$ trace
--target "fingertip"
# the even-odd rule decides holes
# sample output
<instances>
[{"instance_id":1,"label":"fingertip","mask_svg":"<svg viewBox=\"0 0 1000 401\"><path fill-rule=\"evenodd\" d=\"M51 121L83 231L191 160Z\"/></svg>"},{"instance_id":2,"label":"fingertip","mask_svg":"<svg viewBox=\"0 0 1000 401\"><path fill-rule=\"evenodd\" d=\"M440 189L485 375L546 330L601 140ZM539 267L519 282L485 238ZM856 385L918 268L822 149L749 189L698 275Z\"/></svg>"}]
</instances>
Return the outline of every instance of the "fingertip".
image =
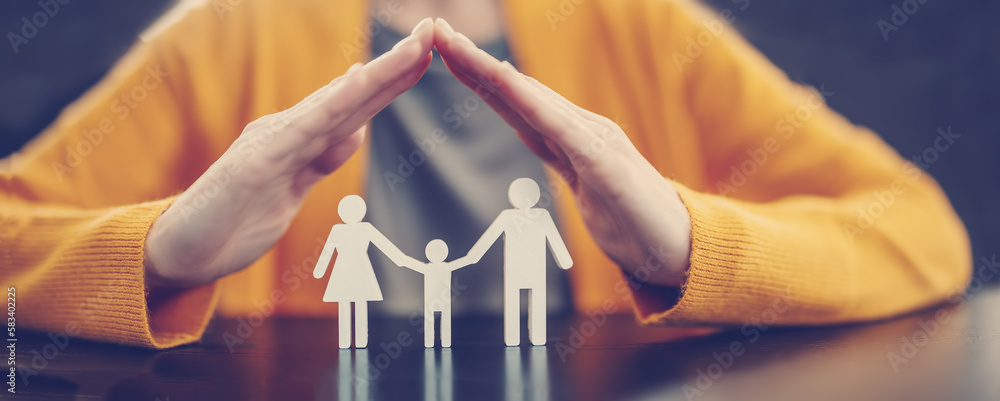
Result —
<instances>
[{"instance_id":1,"label":"fingertip","mask_svg":"<svg viewBox=\"0 0 1000 401\"><path fill-rule=\"evenodd\" d=\"M439 52L447 52L451 50L449 48L454 31L443 18L437 18L434 22L434 43Z\"/></svg>"},{"instance_id":2,"label":"fingertip","mask_svg":"<svg viewBox=\"0 0 1000 401\"><path fill-rule=\"evenodd\" d=\"M422 38L419 36L409 36L400 41L394 46L390 52L401 54L399 61L407 66L411 66L423 60L421 55L430 51L431 44L429 40ZM390 53L386 53L378 58L387 57Z\"/></svg>"},{"instance_id":3,"label":"fingertip","mask_svg":"<svg viewBox=\"0 0 1000 401\"><path fill-rule=\"evenodd\" d=\"M433 23L432 19L429 17L423 19L415 26L411 32L411 36L421 31L426 25L431 24Z\"/></svg>"},{"instance_id":4,"label":"fingertip","mask_svg":"<svg viewBox=\"0 0 1000 401\"><path fill-rule=\"evenodd\" d=\"M420 21L412 30L410 35L404 38L395 44L391 50L395 52L407 52L412 43L416 42L422 50L417 52L430 51L434 41L434 27L433 20L428 17Z\"/></svg>"},{"instance_id":5,"label":"fingertip","mask_svg":"<svg viewBox=\"0 0 1000 401\"><path fill-rule=\"evenodd\" d=\"M413 30L413 35L416 35L422 38L427 37L434 38L434 20L428 17L421 20Z\"/></svg>"},{"instance_id":6,"label":"fingertip","mask_svg":"<svg viewBox=\"0 0 1000 401\"><path fill-rule=\"evenodd\" d=\"M436 26L441 28L443 32L450 34L452 34L455 32L453 28L447 22L447 21L442 18L436 18L434 22Z\"/></svg>"},{"instance_id":7,"label":"fingertip","mask_svg":"<svg viewBox=\"0 0 1000 401\"><path fill-rule=\"evenodd\" d=\"M414 29L411 35L416 36L422 45L429 46L433 44L435 26L432 19L428 17L422 20Z\"/></svg>"}]
</instances>

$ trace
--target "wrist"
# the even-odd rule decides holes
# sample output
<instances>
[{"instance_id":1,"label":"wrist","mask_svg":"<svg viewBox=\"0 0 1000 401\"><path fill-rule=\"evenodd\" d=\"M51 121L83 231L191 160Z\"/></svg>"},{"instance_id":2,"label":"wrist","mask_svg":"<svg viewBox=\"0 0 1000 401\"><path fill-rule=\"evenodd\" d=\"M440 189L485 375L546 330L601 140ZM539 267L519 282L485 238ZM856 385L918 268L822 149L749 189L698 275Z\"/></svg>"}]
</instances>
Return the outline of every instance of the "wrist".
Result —
<instances>
[{"instance_id":1,"label":"wrist","mask_svg":"<svg viewBox=\"0 0 1000 401\"><path fill-rule=\"evenodd\" d=\"M663 177L650 166L643 174L636 174L633 185L638 185L629 190L630 196L624 207L627 224L631 229L633 238L636 242L635 251L637 257L631 265L625 265L625 270L640 278L647 277L646 281L656 285L679 287L684 284L690 264L691 235L691 218L672 181Z\"/></svg>"},{"instance_id":2,"label":"wrist","mask_svg":"<svg viewBox=\"0 0 1000 401\"><path fill-rule=\"evenodd\" d=\"M163 263L157 261L156 244L157 240L156 229L156 222L160 220L158 218L150 228L145 238L143 250L143 270L145 286L149 289L156 288L165 287L168 281L163 275L159 273L158 266L163 266Z\"/></svg>"},{"instance_id":3,"label":"wrist","mask_svg":"<svg viewBox=\"0 0 1000 401\"><path fill-rule=\"evenodd\" d=\"M164 245L165 240L164 233L169 231L169 220L161 216L151 226L144 242L143 262L144 280L147 288L182 287L189 287L203 284L203 280L187 275L177 267L181 265L169 254Z\"/></svg>"}]
</instances>

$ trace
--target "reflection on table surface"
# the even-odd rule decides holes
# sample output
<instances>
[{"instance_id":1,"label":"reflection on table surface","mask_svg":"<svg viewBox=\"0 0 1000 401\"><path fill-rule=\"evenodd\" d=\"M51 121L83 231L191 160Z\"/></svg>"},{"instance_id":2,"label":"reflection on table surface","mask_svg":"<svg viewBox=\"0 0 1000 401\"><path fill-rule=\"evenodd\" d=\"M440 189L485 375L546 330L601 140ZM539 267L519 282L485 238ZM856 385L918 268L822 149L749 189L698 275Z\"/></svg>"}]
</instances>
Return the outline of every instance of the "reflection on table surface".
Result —
<instances>
[{"instance_id":1,"label":"reflection on table surface","mask_svg":"<svg viewBox=\"0 0 1000 401\"><path fill-rule=\"evenodd\" d=\"M550 319L547 346L504 347L501 318L455 319L452 349L424 349L419 325L410 325L406 319L372 320L369 349L338 350L336 322L316 319L270 319L254 328L246 319L214 321L202 343L159 352L72 339L67 342L54 341L46 334L21 335L18 364L32 375L19 378L18 393L25 399L216 400L220 399L281 400L369 399L498 400L592 399L689 400L877 399L882 400L1000 400L1000 289L984 289L964 304L947 304L888 321L859 325L807 328L748 326L704 336L680 338L675 330L638 327L631 316L614 316L605 320L583 316Z\"/></svg>"},{"instance_id":2,"label":"reflection on table surface","mask_svg":"<svg viewBox=\"0 0 1000 401\"><path fill-rule=\"evenodd\" d=\"M503 394L506 400L543 400L550 399L549 384L548 357L546 347L512 347L504 350ZM338 359L339 365L335 374L337 386L321 386L317 398L324 399L353 400L366 400L371 398L371 378L373 374L368 349L341 350ZM422 374L423 378L423 400L454 400L454 381L455 373L451 347L450 348L424 349Z\"/></svg>"}]
</instances>

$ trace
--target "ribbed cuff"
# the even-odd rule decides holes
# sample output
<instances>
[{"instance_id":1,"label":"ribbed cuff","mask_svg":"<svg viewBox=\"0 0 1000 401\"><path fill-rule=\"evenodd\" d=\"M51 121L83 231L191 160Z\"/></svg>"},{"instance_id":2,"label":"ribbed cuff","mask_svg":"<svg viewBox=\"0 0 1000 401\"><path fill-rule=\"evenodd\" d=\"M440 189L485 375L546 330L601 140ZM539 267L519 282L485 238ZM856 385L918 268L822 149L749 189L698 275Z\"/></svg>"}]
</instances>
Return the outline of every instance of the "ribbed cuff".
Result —
<instances>
[{"instance_id":1,"label":"ribbed cuff","mask_svg":"<svg viewBox=\"0 0 1000 401\"><path fill-rule=\"evenodd\" d=\"M805 219L801 213L785 213L780 205L758 204L738 201L715 195L696 192L681 185L674 184L691 217L691 254L688 275L678 300L677 291L646 285L634 290L636 311L640 321L647 324L675 325L760 323L769 325L787 323L804 324L834 321L849 308L848 302L854 298L854 275L848 255L836 250L844 248L822 243L822 238L838 238L818 231L829 230L828 224L821 224L822 214Z\"/></svg>"},{"instance_id":2,"label":"ribbed cuff","mask_svg":"<svg viewBox=\"0 0 1000 401\"><path fill-rule=\"evenodd\" d=\"M146 236L152 223L172 203L172 199L95 211L32 208L32 217L15 238L14 266L25 266L30 270L19 276L24 289L20 294L23 306L21 315L28 327L96 340L156 348L165 348L196 341L201 337L213 312L217 296L214 284L184 290L147 292L144 283L144 247Z\"/></svg>"}]
</instances>

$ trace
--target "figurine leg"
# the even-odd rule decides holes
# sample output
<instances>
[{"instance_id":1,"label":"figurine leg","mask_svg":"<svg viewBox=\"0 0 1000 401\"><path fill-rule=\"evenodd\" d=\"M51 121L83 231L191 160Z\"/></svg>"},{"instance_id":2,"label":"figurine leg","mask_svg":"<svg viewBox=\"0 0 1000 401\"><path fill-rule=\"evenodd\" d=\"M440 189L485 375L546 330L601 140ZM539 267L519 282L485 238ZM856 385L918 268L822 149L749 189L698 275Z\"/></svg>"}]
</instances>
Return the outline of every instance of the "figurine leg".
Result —
<instances>
[{"instance_id":1,"label":"figurine leg","mask_svg":"<svg viewBox=\"0 0 1000 401\"><path fill-rule=\"evenodd\" d=\"M434 348L434 339L435 335L434 324L434 310L427 308L424 312L424 340L425 348Z\"/></svg>"},{"instance_id":2,"label":"figurine leg","mask_svg":"<svg viewBox=\"0 0 1000 401\"><path fill-rule=\"evenodd\" d=\"M368 341L368 310L366 301L355 302L355 346L358 348L363 348L367 347Z\"/></svg>"},{"instance_id":3,"label":"figurine leg","mask_svg":"<svg viewBox=\"0 0 1000 401\"><path fill-rule=\"evenodd\" d=\"M350 348L351 342L351 311L350 302L338 302L338 324L339 334L338 338L339 342L339 348L343 349Z\"/></svg>"},{"instance_id":4,"label":"figurine leg","mask_svg":"<svg viewBox=\"0 0 1000 401\"><path fill-rule=\"evenodd\" d=\"M451 346L452 341L451 340L451 309L450 305L446 305L441 312L441 325L440 329L441 345L443 348L447 348Z\"/></svg>"},{"instance_id":5,"label":"figurine leg","mask_svg":"<svg viewBox=\"0 0 1000 401\"><path fill-rule=\"evenodd\" d=\"M505 344L508 346L518 346L520 332L519 328L520 312L519 302L520 298L519 288L509 287L505 284L504 297L504 332Z\"/></svg>"},{"instance_id":6,"label":"figurine leg","mask_svg":"<svg viewBox=\"0 0 1000 401\"><path fill-rule=\"evenodd\" d=\"M529 289L528 300L528 323L529 339L533 345L544 345L546 342L546 291L544 286L539 286L533 289Z\"/></svg>"}]
</instances>

